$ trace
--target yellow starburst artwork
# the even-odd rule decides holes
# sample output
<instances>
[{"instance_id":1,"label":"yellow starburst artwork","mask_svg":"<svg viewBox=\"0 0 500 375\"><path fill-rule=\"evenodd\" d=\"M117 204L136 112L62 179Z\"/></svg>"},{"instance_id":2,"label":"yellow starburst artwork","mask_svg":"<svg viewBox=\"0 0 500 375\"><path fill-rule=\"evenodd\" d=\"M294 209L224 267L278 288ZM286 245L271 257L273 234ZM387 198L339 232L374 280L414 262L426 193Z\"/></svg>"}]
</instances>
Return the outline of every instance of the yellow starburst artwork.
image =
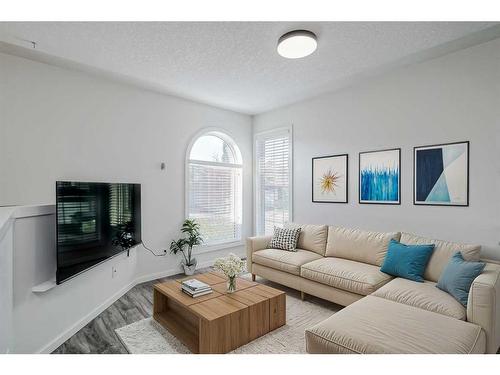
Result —
<instances>
[{"instance_id":1,"label":"yellow starburst artwork","mask_svg":"<svg viewBox=\"0 0 500 375\"><path fill-rule=\"evenodd\" d=\"M335 172L330 169L325 173L323 175L320 179L320 184L322 192L323 193L334 193L336 189L339 185L338 184L341 178L341 175L339 173Z\"/></svg>"}]
</instances>

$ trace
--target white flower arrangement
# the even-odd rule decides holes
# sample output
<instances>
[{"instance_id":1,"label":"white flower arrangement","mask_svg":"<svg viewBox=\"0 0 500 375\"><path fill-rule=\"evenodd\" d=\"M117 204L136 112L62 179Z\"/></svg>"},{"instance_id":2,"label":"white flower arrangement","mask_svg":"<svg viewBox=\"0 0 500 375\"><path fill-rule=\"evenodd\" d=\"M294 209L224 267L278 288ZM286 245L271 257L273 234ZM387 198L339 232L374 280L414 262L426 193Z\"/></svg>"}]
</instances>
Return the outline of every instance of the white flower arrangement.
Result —
<instances>
[{"instance_id":1,"label":"white flower arrangement","mask_svg":"<svg viewBox=\"0 0 500 375\"><path fill-rule=\"evenodd\" d=\"M222 272L226 277L233 278L239 274L243 271L245 266L245 262L233 253L230 253L227 257L219 258L215 261L214 265L214 269Z\"/></svg>"}]
</instances>

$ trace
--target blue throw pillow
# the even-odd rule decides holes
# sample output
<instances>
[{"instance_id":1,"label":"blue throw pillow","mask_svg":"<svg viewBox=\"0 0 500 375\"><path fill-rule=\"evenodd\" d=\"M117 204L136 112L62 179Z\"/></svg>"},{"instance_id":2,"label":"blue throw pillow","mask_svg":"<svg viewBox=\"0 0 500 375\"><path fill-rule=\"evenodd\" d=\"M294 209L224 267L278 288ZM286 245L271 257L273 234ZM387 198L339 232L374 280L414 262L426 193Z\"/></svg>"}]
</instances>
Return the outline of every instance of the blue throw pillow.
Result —
<instances>
[{"instance_id":1,"label":"blue throw pillow","mask_svg":"<svg viewBox=\"0 0 500 375\"><path fill-rule=\"evenodd\" d=\"M474 279L481 274L485 266L485 263L473 261L465 261L461 253L457 251L451 258L441 275L436 286L440 289L450 294L463 305L467 306L468 297L471 286Z\"/></svg>"},{"instance_id":2,"label":"blue throw pillow","mask_svg":"<svg viewBox=\"0 0 500 375\"><path fill-rule=\"evenodd\" d=\"M424 245L406 245L393 240L391 240L385 260L381 268L381 271L388 274L419 282L423 282L424 280L423 276L428 262L434 249L434 244Z\"/></svg>"}]
</instances>

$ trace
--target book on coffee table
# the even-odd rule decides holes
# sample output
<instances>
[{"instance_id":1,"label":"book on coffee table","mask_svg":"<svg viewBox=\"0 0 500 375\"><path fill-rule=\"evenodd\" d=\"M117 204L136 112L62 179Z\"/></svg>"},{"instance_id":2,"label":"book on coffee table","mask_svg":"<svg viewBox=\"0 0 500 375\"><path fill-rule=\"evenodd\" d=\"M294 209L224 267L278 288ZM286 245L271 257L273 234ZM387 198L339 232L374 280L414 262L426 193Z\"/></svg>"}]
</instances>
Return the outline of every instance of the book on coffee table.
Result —
<instances>
[{"instance_id":1,"label":"book on coffee table","mask_svg":"<svg viewBox=\"0 0 500 375\"><path fill-rule=\"evenodd\" d=\"M194 293L190 291L185 289L186 288L182 288L182 292L194 298L198 297L212 293L213 293L212 289L207 290L199 292L196 292Z\"/></svg>"},{"instance_id":2,"label":"book on coffee table","mask_svg":"<svg viewBox=\"0 0 500 375\"><path fill-rule=\"evenodd\" d=\"M189 280L185 280L182 282L182 286L185 286L190 289L194 291L210 288L210 285L207 284L200 281L196 279L187 279Z\"/></svg>"},{"instance_id":3,"label":"book on coffee table","mask_svg":"<svg viewBox=\"0 0 500 375\"><path fill-rule=\"evenodd\" d=\"M212 292L212 288L207 284L200 281L196 279L188 279L190 280L186 280L181 283L181 288L184 293L189 295L192 297L197 297L208 294Z\"/></svg>"}]
</instances>

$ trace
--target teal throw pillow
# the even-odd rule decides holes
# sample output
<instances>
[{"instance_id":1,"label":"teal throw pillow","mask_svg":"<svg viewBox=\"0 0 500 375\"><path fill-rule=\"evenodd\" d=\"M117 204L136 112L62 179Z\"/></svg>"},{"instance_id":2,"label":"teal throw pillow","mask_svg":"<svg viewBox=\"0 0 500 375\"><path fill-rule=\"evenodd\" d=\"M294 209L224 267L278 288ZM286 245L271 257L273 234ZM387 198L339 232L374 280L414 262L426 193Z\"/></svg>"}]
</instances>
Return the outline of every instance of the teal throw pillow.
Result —
<instances>
[{"instance_id":1,"label":"teal throw pillow","mask_svg":"<svg viewBox=\"0 0 500 375\"><path fill-rule=\"evenodd\" d=\"M400 277L418 282L423 282L424 280L423 276L427 265L434 249L434 244L424 245L406 245L394 240L391 240L386 257L382 266L381 271L390 275Z\"/></svg>"},{"instance_id":2,"label":"teal throw pillow","mask_svg":"<svg viewBox=\"0 0 500 375\"><path fill-rule=\"evenodd\" d=\"M467 306L468 297L471 286L474 279L481 274L485 267L485 263L476 261L465 261L461 253L457 251L451 258L441 275L436 286L440 289L450 294L463 305Z\"/></svg>"}]
</instances>

